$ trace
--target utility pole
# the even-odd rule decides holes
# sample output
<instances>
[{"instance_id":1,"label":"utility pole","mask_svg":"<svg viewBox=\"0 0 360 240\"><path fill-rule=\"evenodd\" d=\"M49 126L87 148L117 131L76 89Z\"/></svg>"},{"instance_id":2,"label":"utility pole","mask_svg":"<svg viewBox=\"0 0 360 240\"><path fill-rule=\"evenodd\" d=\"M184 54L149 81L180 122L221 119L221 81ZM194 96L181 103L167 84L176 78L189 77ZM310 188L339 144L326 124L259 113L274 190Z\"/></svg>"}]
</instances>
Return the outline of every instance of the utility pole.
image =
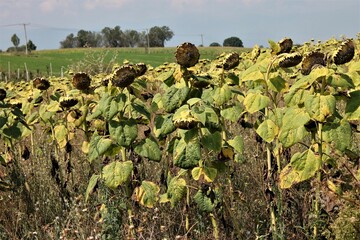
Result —
<instances>
[{"instance_id":1,"label":"utility pole","mask_svg":"<svg viewBox=\"0 0 360 240\"><path fill-rule=\"evenodd\" d=\"M199 34L201 35L201 44L204 48L203 35L204 34Z\"/></svg>"},{"instance_id":2,"label":"utility pole","mask_svg":"<svg viewBox=\"0 0 360 240\"><path fill-rule=\"evenodd\" d=\"M29 23L22 23L20 24L12 24L4 25L0 25L0 27L4 27L17 26L22 25L24 29L25 37L25 41L26 41L25 43L26 55L28 55L28 48L27 43L28 45L27 35L26 26L31 24Z\"/></svg>"},{"instance_id":3,"label":"utility pole","mask_svg":"<svg viewBox=\"0 0 360 240\"><path fill-rule=\"evenodd\" d=\"M25 41L26 56L27 54L28 56L28 41L27 36L26 25L29 25L30 23L25 24L25 23L22 24L24 28L25 38L26 43Z\"/></svg>"},{"instance_id":4,"label":"utility pole","mask_svg":"<svg viewBox=\"0 0 360 240\"><path fill-rule=\"evenodd\" d=\"M149 35L149 29L146 29L147 35L146 33L147 39L147 45L148 53L150 53L150 48Z\"/></svg>"}]
</instances>

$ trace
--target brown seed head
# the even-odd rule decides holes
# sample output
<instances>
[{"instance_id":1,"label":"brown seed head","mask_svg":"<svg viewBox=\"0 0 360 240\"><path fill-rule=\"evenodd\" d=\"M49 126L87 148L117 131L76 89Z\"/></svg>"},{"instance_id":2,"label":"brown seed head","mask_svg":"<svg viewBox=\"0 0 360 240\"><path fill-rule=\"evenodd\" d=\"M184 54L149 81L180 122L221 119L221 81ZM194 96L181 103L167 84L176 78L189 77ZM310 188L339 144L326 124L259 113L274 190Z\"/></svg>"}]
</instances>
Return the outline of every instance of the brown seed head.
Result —
<instances>
[{"instance_id":1,"label":"brown seed head","mask_svg":"<svg viewBox=\"0 0 360 240\"><path fill-rule=\"evenodd\" d=\"M119 87L124 88L130 85L134 82L135 78L137 75L137 73L134 67L130 65L125 65L118 68L116 69L113 76L111 80L113 85Z\"/></svg>"},{"instance_id":2,"label":"brown seed head","mask_svg":"<svg viewBox=\"0 0 360 240\"><path fill-rule=\"evenodd\" d=\"M346 63L350 61L351 61L355 54L355 47L354 42L350 39L348 39L343 42L342 42L341 46L337 49L333 56L333 62L337 65L345 64Z\"/></svg>"},{"instance_id":3,"label":"brown seed head","mask_svg":"<svg viewBox=\"0 0 360 240\"><path fill-rule=\"evenodd\" d=\"M197 48L194 44L187 42L185 42L177 47L175 55L176 59L178 64L186 68L191 67L197 64L199 60L200 54Z\"/></svg>"},{"instance_id":4,"label":"brown seed head","mask_svg":"<svg viewBox=\"0 0 360 240\"><path fill-rule=\"evenodd\" d=\"M323 53L316 51L312 51L314 52L311 52L305 56L302 62L302 67L301 72L303 75L307 75L310 74L311 70L312 70L314 65L320 65L325 66L325 56Z\"/></svg>"},{"instance_id":5,"label":"brown seed head","mask_svg":"<svg viewBox=\"0 0 360 240\"><path fill-rule=\"evenodd\" d=\"M78 72L73 76L72 83L75 88L79 90L88 90L90 86L91 80L87 73L82 72Z\"/></svg>"},{"instance_id":6,"label":"brown seed head","mask_svg":"<svg viewBox=\"0 0 360 240\"><path fill-rule=\"evenodd\" d=\"M281 58L280 58L279 62L279 66L283 68L287 68L292 67L297 65L302 61L302 57L300 53L290 53L292 54L287 54Z\"/></svg>"},{"instance_id":7,"label":"brown seed head","mask_svg":"<svg viewBox=\"0 0 360 240\"><path fill-rule=\"evenodd\" d=\"M6 91L4 89L0 89L0 101L3 101L6 97Z\"/></svg>"},{"instance_id":8,"label":"brown seed head","mask_svg":"<svg viewBox=\"0 0 360 240\"><path fill-rule=\"evenodd\" d=\"M234 68L238 66L239 64L239 62L240 58L238 53L234 52L232 53L231 53L225 56L225 60L223 66L224 70L229 70Z\"/></svg>"},{"instance_id":9,"label":"brown seed head","mask_svg":"<svg viewBox=\"0 0 360 240\"><path fill-rule=\"evenodd\" d=\"M38 77L33 80L33 86L36 88L40 90L47 90L50 86L50 82L47 80L43 78Z\"/></svg>"},{"instance_id":10,"label":"brown seed head","mask_svg":"<svg viewBox=\"0 0 360 240\"><path fill-rule=\"evenodd\" d=\"M278 54L285 53L290 53L291 49L292 49L293 43L292 39L288 38L283 38L283 39L278 42L278 43L280 47L280 52L276 53Z\"/></svg>"}]
</instances>

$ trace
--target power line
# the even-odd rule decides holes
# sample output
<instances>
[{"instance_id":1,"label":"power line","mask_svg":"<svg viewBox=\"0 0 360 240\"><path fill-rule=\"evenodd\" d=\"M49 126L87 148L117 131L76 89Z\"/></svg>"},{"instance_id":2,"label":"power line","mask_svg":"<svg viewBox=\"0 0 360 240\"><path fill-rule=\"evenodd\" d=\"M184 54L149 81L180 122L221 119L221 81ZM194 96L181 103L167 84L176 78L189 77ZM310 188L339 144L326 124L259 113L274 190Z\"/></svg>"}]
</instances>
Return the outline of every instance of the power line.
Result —
<instances>
[{"instance_id":1,"label":"power line","mask_svg":"<svg viewBox=\"0 0 360 240\"><path fill-rule=\"evenodd\" d=\"M31 24L29 23L19 23L15 24L10 24L4 25L0 25L0 27L4 27L19 26L23 26L24 30L25 40L25 45L26 55L28 55L28 45L27 47L28 42L27 37L27 33L26 26Z\"/></svg>"}]
</instances>

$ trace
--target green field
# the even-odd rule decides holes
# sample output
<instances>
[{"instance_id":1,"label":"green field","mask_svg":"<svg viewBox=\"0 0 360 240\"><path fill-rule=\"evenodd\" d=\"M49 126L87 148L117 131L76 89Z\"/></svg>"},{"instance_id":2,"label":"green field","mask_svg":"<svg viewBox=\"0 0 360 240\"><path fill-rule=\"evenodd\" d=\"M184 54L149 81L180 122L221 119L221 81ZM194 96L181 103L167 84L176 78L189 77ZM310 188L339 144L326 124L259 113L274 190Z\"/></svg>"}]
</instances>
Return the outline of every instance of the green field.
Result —
<instances>
[{"instance_id":1,"label":"green field","mask_svg":"<svg viewBox=\"0 0 360 240\"><path fill-rule=\"evenodd\" d=\"M9 74L9 66L12 77L17 77L18 70L22 76L26 66L33 76L39 75L43 76L47 76L51 75L56 76L60 76L62 68L64 72L70 68L82 62L100 62L107 63L113 60L116 62L121 63L125 60L135 63L142 62L155 67L164 63L165 62L174 62L175 60L174 54L176 47L170 47L166 48L151 48L148 54L144 48L93 48L71 49L43 50L31 52L28 56L23 53L0 53L0 72L7 75ZM237 52L250 51L246 48L212 47L202 47L204 48L199 48L202 59L213 59L220 54L224 52L237 51Z\"/></svg>"}]
</instances>

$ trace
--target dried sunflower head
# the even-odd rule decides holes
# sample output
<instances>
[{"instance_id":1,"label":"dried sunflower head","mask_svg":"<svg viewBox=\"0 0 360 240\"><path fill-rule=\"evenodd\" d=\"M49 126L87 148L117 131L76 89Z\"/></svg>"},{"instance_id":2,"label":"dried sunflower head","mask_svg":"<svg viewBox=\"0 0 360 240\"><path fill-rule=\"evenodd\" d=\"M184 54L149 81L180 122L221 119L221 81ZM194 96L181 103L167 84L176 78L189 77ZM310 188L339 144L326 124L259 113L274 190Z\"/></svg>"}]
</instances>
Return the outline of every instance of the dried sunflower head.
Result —
<instances>
[{"instance_id":1,"label":"dried sunflower head","mask_svg":"<svg viewBox=\"0 0 360 240\"><path fill-rule=\"evenodd\" d=\"M91 80L87 73L81 72L75 73L72 79L72 83L75 88L79 90L88 90L90 86Z\"/></svg>"},{"instance_id":2,"label":"dried sunflower head","mask_svg":"<svg viewBox=\"0 0 360 240\"><path fill-rule=\"evenodd\" d=\"M223 65L224 70L229 70L234 68L238 66L239 64L239 62L240 58L238 53L234 52L231 53L225 56L225 59Z\"/></svg>"},{"instance_id":3,"label":"dried sunflower head","mask_svg":"<svg viewBox=\"0 0 360 240\"><path fill-rule=\"evenodd\" d=\"M61 97L59 101L60 102L60 106L64 108L69 108L75 106L78 102L79 101L75 98L69 97Z\"/></svg>"},{"instance_id":4,"label":"dried sunflower head","mask_svg":"<svg viewBox=\"0 0 360 240\"><path fill-rule=\"evenodd\" d=\"M288 38L283 38L283 39L278 42L278 43L280 47L280 52L276 53L278 54L285 53L290 53L291 49L292 49L293 43L292 39Z\"/></svg>"},{"instance_id":5,"label":"dried sunflower head","mask_svg":"<svg viewBox=\"0 0 360 240\"><path fill-rule=\"evenodd\" d=\"M177 62L177 63L186 68L191 67L197 64L199 60L200 54L197 48L194 44L187 42L185 42L177 47L175 55Z\"/></svg>"},{"instance_id":6,"label":"dried sunflower head","mask_svg":"<svg viewBox=\"0 0 360 240\"><path fill-rule=\"evenodd\" d=\"M43 78L38 77L33 80L33 86L36 88L40 90L47 90L50 86L50 82L47 80Z\"/></svg>"},{"instance_id":7,"label":"dried sunflower head","mask_svg":"<svg viewBox=\"0 0 360 240\"><path fill-rule=\"evenodd\" d=\"M198 120L193 117L189 116L189 117L182 119L177 119L173 122L175 127L181 129L188 130L193 128L196 127L199 122Z\"/></svg>"},{"instance_id":8,"label":"dried sunflower head","mask_svg":"<svg viewBox=\"0 0 360 240\"><path fill-rule=\"evenodd\" d=\"M302 60L302 55L299 53L289 53L280 58L279 62L279 66L283 68L287 68L295 66L299 64Z\"/></svg>"},{"instance_id":9,"label":"dried sunflower head","mask_svg":"<svg viewBox=\"0 0 360 240\"><path fill-rule=\"evenodd\" d=\"M252 50L251 53L251 60L256 61L256 60L260 55L261 51L259 46L257 45L255 45Z\"/></svg>"},{"instance_id":10,"label":"dried sunflower head","mask_svg":"<svg viewBox=\"0 0 360 240\"><path fill-rule=\"evenodd\" d=\"M314 65L320 65L325 66L325 56L323 53L316 51L312 51L314 52L311 52L305 56L302 62L302 67L301 72L303 75L307 75L310 74L311 70L312 70Z\"/></svg>"},{"instance_id":11,"label":"dried sunflower head","mask_svg":"<svg viewBox=\"0 0 360 240\"><path fill-rule=\"evenodd\" d=\"M355 47L354 42L350 39L348 39L343 42L342 42L341 46L337 49L332 58L333 58L333 62L337 65L345 64L346 63L350 61L351 61L355 54Z\"/></svg>"},{"instance_id":12,"label":"dried sunflower head","mask_svg":"<svg viewBox=\"0 0 360 240\"><path fill-rule=\"evenodd\" d=\"M0 88L0 101L3 101L6 97L6 91L4 89Z\"/></svg>"},{"instance_id":13,"label":"dried sunflower head","mask_svg":"<svg viewBox=\"0 0 360 240\"><path fill-rule=\"evenodd\" d=\"M137 73L134 67L130 65L124 65L119 68L115 69L115 71L111 80L113 85L119 87L124 88L130 85L134 82L135 78L137 75Z\"/></svg>"},{"instance_id":14,"label":"dried sunflower head","mask_svg":"<svg viewBox=\"0 0 360 240\"><path fill-rule=\"evenodd\" d=\"M138 63L134 65L136 66L134 67L136 72L136 76L139 77L145 74L147 70L147 68L146 64L142 63Z\"/></svg>"}]
</instances>

